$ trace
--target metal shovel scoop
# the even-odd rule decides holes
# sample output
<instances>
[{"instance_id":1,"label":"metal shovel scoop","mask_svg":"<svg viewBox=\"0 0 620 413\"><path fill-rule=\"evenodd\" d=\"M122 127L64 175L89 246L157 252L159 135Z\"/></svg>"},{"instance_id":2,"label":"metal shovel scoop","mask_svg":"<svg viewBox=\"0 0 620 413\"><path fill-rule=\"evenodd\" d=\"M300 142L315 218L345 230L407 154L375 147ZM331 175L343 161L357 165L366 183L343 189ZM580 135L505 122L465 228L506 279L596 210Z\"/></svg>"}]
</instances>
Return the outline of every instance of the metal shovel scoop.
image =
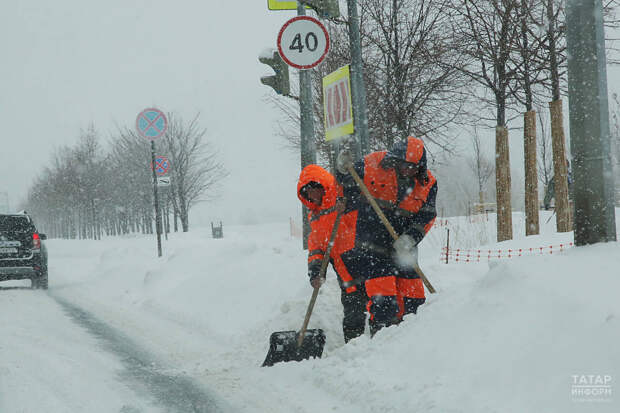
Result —
<instances>
[{"instance_id":1,"label":"metal shovel scoop","mask_svg":"<svg viewBox=\"0 0 620 413\"><path fill-rule=\"evenodd\" d=\"M277 362L300 361L305 359L321 357L326 340L326 337L322 329L307 329L308 325L318 293L320 286L314 289L305 317L301 330L297 333L296 331L284 331L271 333L270 342L270 347L265 360L262 366L272 366ZM318 276L324 279L331 251L341 218L341 212L338 212Z\"/></svg>"}]
</instances>

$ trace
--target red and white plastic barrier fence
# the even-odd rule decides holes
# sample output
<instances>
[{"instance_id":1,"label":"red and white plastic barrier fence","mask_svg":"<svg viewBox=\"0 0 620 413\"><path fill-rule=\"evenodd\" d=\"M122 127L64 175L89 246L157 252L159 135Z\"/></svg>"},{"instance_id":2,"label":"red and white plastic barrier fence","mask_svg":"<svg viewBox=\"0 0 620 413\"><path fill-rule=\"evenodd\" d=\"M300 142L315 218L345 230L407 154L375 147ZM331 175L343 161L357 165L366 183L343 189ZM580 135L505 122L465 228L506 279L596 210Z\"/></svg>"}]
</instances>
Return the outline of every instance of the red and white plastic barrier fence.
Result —
<instances>
[{"instance_id":1,"label":"red and white plastic barrier fence","mask_svg":"<svg viewBox=\"0 0 620 413\"><path fill-rule=\"evenodd\" d=\"M468 249L448 249L443 246L440 261L446 263L471 263L487 261L495 259L506 259L524 256L543 255L562 252L566 249L574 246L573 242L542 247L536 247L512 249L496 250Z\"/></svg>"},{"instance_id":2,"label":"red and white plastic barrier fence","mask_svg":"<svg viewBox=\"0 0 620 413\"><path fill-rule=\"evenodd\" d=\"M433 226L438 227L444 227L448 226L449 222L448 219L443 219L437 218L439 219L436 219L433 225Z\"/></svg>"}]
</instances>

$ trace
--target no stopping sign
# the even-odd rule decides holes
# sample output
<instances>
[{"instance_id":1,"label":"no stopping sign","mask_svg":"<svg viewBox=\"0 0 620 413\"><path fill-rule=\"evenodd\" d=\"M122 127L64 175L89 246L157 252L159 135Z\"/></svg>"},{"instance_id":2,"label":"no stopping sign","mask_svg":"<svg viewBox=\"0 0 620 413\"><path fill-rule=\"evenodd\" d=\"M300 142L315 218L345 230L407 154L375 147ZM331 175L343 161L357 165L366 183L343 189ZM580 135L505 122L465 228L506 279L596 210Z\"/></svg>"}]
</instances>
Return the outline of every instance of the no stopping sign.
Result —
<instances>
[{"instance_id":1,"label":"no stopping sign","mask_svg":"<svg viewBox=\"0 0 620 413\"><path fill-rule=\"evenodd\" d=\"M300 69L309 69L319 64L327 54L329 47L329 36L327 31L323 24L315 18L308 16L298 16L287 21L283 26L279 32L277 42L279 54L288 65Z\"/></svg>"}]
</instances>

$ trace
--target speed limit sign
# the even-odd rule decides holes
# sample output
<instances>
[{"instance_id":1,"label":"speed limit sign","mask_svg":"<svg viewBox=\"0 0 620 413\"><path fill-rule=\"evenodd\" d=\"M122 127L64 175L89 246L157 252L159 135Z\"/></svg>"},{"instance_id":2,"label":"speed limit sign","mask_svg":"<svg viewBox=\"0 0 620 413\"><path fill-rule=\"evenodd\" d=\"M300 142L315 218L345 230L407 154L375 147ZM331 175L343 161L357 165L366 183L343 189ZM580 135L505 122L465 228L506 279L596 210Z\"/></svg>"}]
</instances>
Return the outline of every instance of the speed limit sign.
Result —
<instances>
[{"instance_id":1,"label":"speed limit sign","mask_svg":"<svg viewBox=\"0 0 620 413\"><path fill-rule=\"evenodd\" d=\"M281 29L278 35L277 44L279 53L282 58L288 65L298 69L309 69L319 64L327 54L329 47L329 36L327 31L323 24L315 18L308 16L298 16L287 21Z\"/></svg>"}]
</instances>

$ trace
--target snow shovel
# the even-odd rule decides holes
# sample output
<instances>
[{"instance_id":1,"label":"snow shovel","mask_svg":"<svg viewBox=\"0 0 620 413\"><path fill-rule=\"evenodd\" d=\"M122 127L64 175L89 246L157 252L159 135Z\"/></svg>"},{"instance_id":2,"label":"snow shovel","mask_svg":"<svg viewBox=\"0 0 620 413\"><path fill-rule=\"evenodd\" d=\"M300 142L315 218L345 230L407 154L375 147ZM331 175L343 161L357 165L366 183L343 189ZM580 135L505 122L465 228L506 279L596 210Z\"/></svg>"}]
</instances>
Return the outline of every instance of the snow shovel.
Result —
<instances>
[{"instance_id":1,"label":"snow shovel","mask_svg":"<svg viewBox=\"0 0 620 413\"><path fill-rule=\"evenodd\" d=\"M326 339L325 335L322 329L307 329L308 325L320 287L314 288L306 313L305 318L299 333L295 331L288 331L274 332L270 338L270 347L265 360L262 366L272 366L277 362L300 361L305 359L321 357ZM330 237L330 239L320 268L319 277L325 278L327 268L331 251L341 218L341 212L338 212Z\"/></svg>"},{"instance_id":2,"label":"snow shovel","mask_svg":"<svg viewBox=\"0 0 620 413\"><path fill-rule=\"evenodd\" d=\"M399 236L378 205L366 186L363 181L356 172L352 164L348 164L346 167L348 171L352 176L363 194L366 198L394 240L398 240ZM436 291L419 266L417 259L417 253L416 256L416 260L413 268L420 277L430 293L436 293Z\"/></svg>"}]
</instances>

